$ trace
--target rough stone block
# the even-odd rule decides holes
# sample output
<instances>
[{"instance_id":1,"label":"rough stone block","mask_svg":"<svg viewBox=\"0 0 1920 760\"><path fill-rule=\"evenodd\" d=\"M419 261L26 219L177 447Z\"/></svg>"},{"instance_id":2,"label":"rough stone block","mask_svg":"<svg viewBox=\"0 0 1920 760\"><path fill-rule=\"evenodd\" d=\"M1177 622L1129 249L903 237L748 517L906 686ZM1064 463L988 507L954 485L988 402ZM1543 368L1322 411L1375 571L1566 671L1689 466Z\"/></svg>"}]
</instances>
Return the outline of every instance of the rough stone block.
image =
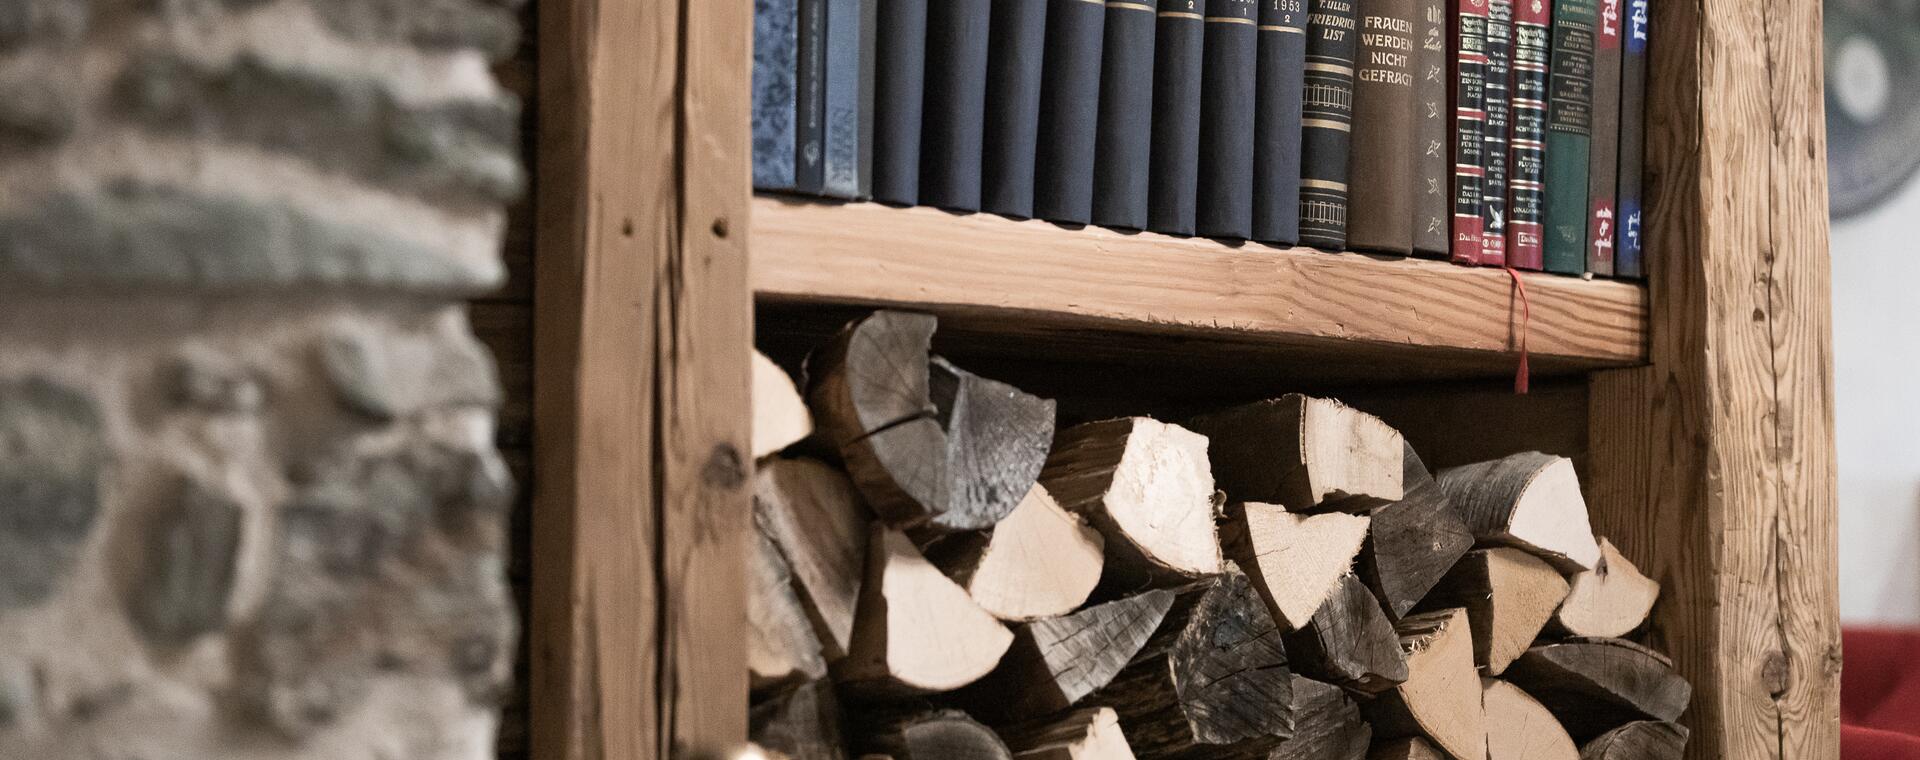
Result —
<instances>
[{"instance_id":1,"label":"rough stone block","mask_svg":"<svg viewBox=\"0 0 1920 760\"><path fill-rule=\"evenodd\" d=\"M49 597L78 557L99 512L99 481L108 450L95 400L41 377L22 380L0 380L0 611L39 603Z\"/></svg>"},{"instance_id":2,"label":"rough stone block","mask_svg":"<svg viewBox=\"0 0 1920 760\"><path fill-rule=\"evenodd\" d=\"M186 482L178 500L166 506L147 527L146 544L147 554L144 569L127 595L128 613L148 642L167 648L181 645L224 627L244 514L240 504L196 481Z\"/></svg>"}]
</instances>

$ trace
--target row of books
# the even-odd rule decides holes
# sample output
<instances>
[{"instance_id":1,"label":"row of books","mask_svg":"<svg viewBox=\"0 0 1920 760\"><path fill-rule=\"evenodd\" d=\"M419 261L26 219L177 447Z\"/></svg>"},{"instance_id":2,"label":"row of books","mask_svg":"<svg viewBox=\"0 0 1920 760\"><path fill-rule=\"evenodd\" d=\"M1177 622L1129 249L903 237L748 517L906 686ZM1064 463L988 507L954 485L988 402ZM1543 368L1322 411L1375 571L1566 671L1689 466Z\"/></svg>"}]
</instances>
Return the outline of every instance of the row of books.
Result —
<instances>
[{"instance_id":1,"label":"row of books","mask_svg":"<svg viewBox=\"0 0 1920 760\"><path fill-rule=\"evenodd\" d=\"M755 0L753 167L756 188L1170 233L1445 258L1466 264L1628 277L1642 274L1640 217L1648 0Z\"/></svg>"}]
</instances>

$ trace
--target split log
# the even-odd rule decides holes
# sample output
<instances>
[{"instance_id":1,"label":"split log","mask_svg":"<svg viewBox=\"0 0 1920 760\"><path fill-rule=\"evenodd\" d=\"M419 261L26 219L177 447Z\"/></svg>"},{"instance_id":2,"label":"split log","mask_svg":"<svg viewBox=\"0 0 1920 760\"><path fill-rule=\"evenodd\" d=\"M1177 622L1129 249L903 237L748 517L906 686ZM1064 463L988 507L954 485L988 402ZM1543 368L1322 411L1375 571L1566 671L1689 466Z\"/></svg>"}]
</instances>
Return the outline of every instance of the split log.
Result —
<instances>
[{"instance_id":1,"label":"split log","mask_svg":"<svg viewBox=\"0 0 1920 760\"><path fill-rule=\"evenodd\" d=\"M1689 735L1689 729L1676 723L1653 721L1636 721L1611 730L1590 741L1580 749L1580 760L1681 760Z\"/></svg>"},{"instance_id":2,"label":"split log","mask_svg":"<svg viewBox=\"0 0 1920 760\"><path fill-rule=\"evenodd\" d=\"M1117 714L1110 708L1091 708L1072 712L1063 716L1021 726L1002 729L1001 733L1017 760L1134 760L1134 755L1119 723Z\"/></svg>"},{"instance_id":3,"label":"split log","mask_svg":"<svg viewBox=\"0 0 1920 760\"><path fill-rule=\"evenodd\" d=\"M797 595L814 626L824 658L830 663L844 657L850 643L861 583L867 560L870 519L851 483L841 471L815 460L774 458L761 462L755 472L754 513L756 527L770 539L790 566Z\"/></svg>"},{"instance_id":4,"label":"split log","mask_svg":"<svg viewBox=\"0 0 1920 760\"><path fill-rule=\"evenodd\" d=\"M940 533L988 528L1011 512L1033 483L1045 460L1054 431L1055 405L1005 384L974 375L928 353L936 319L928 315L881 311L847 325L830 344L808 359L809 399L822 432L839 451L862 494L877 513L892 525Z\"/></svg>"},{"instance_id":5,"label":"split log","mask_svg":"<svg viewBox=\"0 0 1920 760\"><path fill-rule=\"evenodd\" d=\"M1600 538L1601 561L1593 570L1582 572L1573 577L1570 593L1555 615L1554 622L1557 629L1574 636L1613 638L1623 637L1640 627L1646 621L1660 593L1660 584L1646 577L1605 538Z\"/></svg>"},{"instance_id":6,"label":"split log","mask_svg":"<svg viewBox=\"0 0 1920 760\"><path fill-rule=\"evenodd\" d=\"M1081 424L1063 431L1039 479L1065 510L1084 516L1104 537L1106 564L1102 587L1130 590L1153 585L1173 585L1221 571L1222 558L1215 528L1214 481L1207 461L1207 438L1180 427L1140 417Z\"/></svg>"},{"instance_id":7,"label":"split log","mask_svg":"<svg viewBox=\"0 0 1920 760\"><path fill-rule=\"evenodd\" d=\"M1204 757L1219 760L1263 760L1279 741L1293 734L1292 681L1281 637L1246 576L1229 562L1223 574L1182 587L1160 627L1123 671L1107 686L1086 699L1084 706L1113 708L1118 714L1134 752L1141 757Z\"/></svg>"},{"instance_id":8,"label":"split log","mask_svg":"<svg viewBox=\"0 0 1920 760\"><path fill-rule=\"evenodd\" d=\"M1104 566L1102 537L1079 517L1061 509L1044 487L1036 483L1017 508L989 531L952 535L925 547L926 557L969 592L984 609L1004 621L1027 621L1069 613L1084 603L1099 581Z\"/></svg>"},{"instance_id":9,"label":"split log","mask_svg":"<svg viewBox=\"0 0 1920 760\"><path fill-rule=\"evenodd\" d=\"M1590 526L1588 512L1572 462L1567 458L1530 451L1501 459L1443 470L1436 478L1478 542L1517 547L1540 556L1567 574L1594 568L1601 556Z\"/></svg>"},{"instance_id":10,"label":"split log","mask_svg":"<svg viewBox=\"0 0 1920 760\"><path fill-rule=\"evenodd\" d=\"M754 743L750 742L732 754L725 756L731 760L794 760L791 755L763 747ZM694 754L694 758L710 757L713 755L701 754Z\"/></svg>"},{"instance_id":11,"label":"split log","mask_svg":"<svg viewBox=\"0 0 1920 760\"><path fill-rule=\"evenodd\" d=\"M750 739L759 746L796 760L843 760L847 754L842 740L841 715L832 684L824 679L801 684L753 706L749 714Z\"/></svg>"},{"instance_id":12,"label":"split log","mask_svg":"<svg viewBox=\"0 0 1920 760\"><path fill-rule=\"evenodd\" d=\"M751 689L758 692L799 681L820 679L826 675L826 663L821 655L820 644L807 613L794 591L791 572L784 557L765 535L756 529L752 534L748 606L748 661Z\"/></svg>"},{"instance_id":13,"label":"split log","mask_svg":"<svg viewBox=\"0 0 1920 760\"><path fill-rule=\"evenodd\" d=\"M1159 589L1090 607L1069 615L1013 626L1014 642L992 673L957 693L956 700L972 714L992 722L1012 721L1062 711L1109 683L1128 664L1160 626L1175 600L1174 591Z\"/></svg>"},{"instance_id":14,"label":"split log","mask_svg":"<svg viewBox=\"0 0 1920 760\"><path fill-rule=\"evenodd\" d=\"M1579 753L1572 740L1556 718L1542 705L1518 687L1501 680L1489 678L1483 680L1485 713L1488 732L1486 740L1488 760L1579 760Z\"/></svg>"},{"instance_id":15,"label":"split log","mask_svg":"<svg viewBox=\"0 0 1920 760\"><path fill-rule=\"evenodd\" d=\"M1359 707L1341 688L1295 674L1292 680L1292 702L1295 724L1292 736L1276 745L1265 760L1365 760L1372 735L1372 727L1363 719Z\"/></svg>"},{"instance_id":16,"label":"split log","mask_svg":"<svg viewBox=\"0 0 1920 760\"><path fill-rule=\"evenodd\" d=\"M1194 418L1187 426L1213 440L1211 454L1215 477L1232 500L1278 503L1293 511L1321 510L1364 511L1403 498L1402 471L1403 440L1400 434L1378 418L1331 400L1291 394L1280 398L1241 406Z\"/></svg>"},{"instance_id":17,"label":"split log","mask_svg":"<svg viewBox=\"0 0 1920 760\"><path fill-rule=\"evenodd\" d=\"M1359 694L1372 696L1406 681L1408 676L1407 663L1396 630L1370 591L1354 576L1350 574L1340 579L1337 590L1304 627L1285 636L1291 666L1295 672L1338 685Z\"/></svg>"},{"instance_id":18,"label":"split log","mask_svg":"<svg viewBox=\"0 0 1920 760\"><path fill-rule=\"evenodd\" d=\"M1423 736L1456 760L1485 760L1486 732L1481 686L1473 659L1472 639L1466 610L1458 608L1410 615L1396 625L1408 663L1408 679L1404 684L1381 695L1366 707L1377 734L1387 738Z\"/></svg>"},{"instance_id":19,"label":"split log","mask_svg":"<svg viewBox=\"0 0 1920 760\"><path fill-rule=\"evenodd\" d=\"M1340 588L1342 577L1348 575L1367 534L1369 519L1365 516L1336 513L1314 515L1290 513L1281 506L1259 503L1233 504L1220 532L1225 554L1239 564L1253 580L1278 625L1287 631L1304 627L1323 603Z\"/></svg>"},{"instance_id":20,"label":"split log","mask_svg":"<svg viewBox=\"0 0 1920 760\"><path fill-rule=\"evenodd\" d=\"M752 362L752 395L753 413L751 449L754 459L765 457L807 437L813 430L812 417L792 380L786 372L760 352L754 351Z\"/></svg>"},{"instance_id":21,"label":"split log","mask_svg":"<svg viewBox=\"0 0 1920 760\"><path fill-rule=\"evenodd\" d=\"M1534 648L1515 661L1505 677L1532 695L1557 716L1575 740L1584 742L1630 722L1646 720L1673 722L1686 710L1691 694L1690 684L1675 671L1667 658L1640 645L1620 639L1575 639Z\"/></svg>"},{"instance_id":22,"label":"split log","mask_svg":"<svg viewBox=\"0 0 1920 760\"><path fill-rule=\"evenodd\" d=\"M1410 737L1389 741L1375 746L1368 755L1368 760L1446 760L1446 756L1425 739L1417 737Z\"/></svg>"},{"instance_id":23,"label":"split log","mask_svg":"<svg viewBox=\"0 0 1920 760\"><path fill-rule=\"evenodd\" d=\"M1380 600L1390 617L1396 620L1410 612L1473 545L1473 536L1409 443L1403 452L1403 499L1372 511L1369 534L1356 563L1357 573Z\"/></svg>"},{"instance_id":24,"label":"split log","mask_svg":"<svg viewBox=\"0 0 1920 760\"><path fill-rule=\"evenodd\" d=\"M951 691L974 681L992 670L1009 647L1013 635L919 553L905 535L876 524L869 540L869 557L848 657L833 665L833 674L856 695L895 696Z\"/></svg>"},{"instance_id":25,"label":"split log","mask_svg":"<svg viewBox=\"0 0 1920 760\"><path fill-rule=\"evenodd\" d=\"M990 729L957 710L941 710L914 712L882 711L865 715L860 730L862 752L887 755L895 760L1011 760L1012 755L1003 741Z\"/></svg>"},{"instance_id":26,"label":"split log","mask_svg":"<svg viewBox=\"0 0 1920 760\"><path fill-rule=\"evenodd\" d=\"M1466 608L1472 628L1475 660L1490 675L1501 675L1513 660L1526 652L1568 594L1569 585L1553 566L1533 555L1517 549L1504 547L1471 551L1450 571L1418 609Z\"/></svg>"}]
</instances>

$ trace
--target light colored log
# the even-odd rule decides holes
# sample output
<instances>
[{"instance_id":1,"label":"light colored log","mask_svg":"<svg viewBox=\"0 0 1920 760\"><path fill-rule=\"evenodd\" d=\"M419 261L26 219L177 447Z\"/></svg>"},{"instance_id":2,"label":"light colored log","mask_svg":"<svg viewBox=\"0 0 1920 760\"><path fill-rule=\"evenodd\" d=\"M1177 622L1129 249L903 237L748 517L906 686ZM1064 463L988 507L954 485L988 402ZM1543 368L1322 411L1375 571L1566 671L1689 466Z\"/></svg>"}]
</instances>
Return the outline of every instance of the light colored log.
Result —
<instances>
[{"instance_id":1,"label":"light colored log","mask_svg":"<svg viewBox=\"0 0 1920 760\"><path fill-rule=\"evenodd\" d=\"M1445 760L1446 756L1425 739L1417 737L1408 737L1377 744L1368 755L1368 760Z\"/></svg>"},{"instance_id":2,"label":"light colored log","mask_svg":"<svg viewBox=\"0 0 1920 760\"><path fill-rule=\"evenodd\" d=\"M825 656L830 663L844 656L850 645L856 607L867 560L870 517L844 473L814 459L771 459L761 462L754 476L754 522L789 562L799 599L813 622Z\"/></svg>"},{"instance_id":3,"label":"light colored log","mask_svg":"<svg viewBox=\"0 0 1920 760\"><path fill-rule=\"evenodd\" d=\"M1330 596L1340 587L1341 579L1349 573L1368 532L1369 517L1342 513L1296 514L1276 505L1260 503L1233 504L1220 533L1225 553L1246 571L1282 630L1302 629Z\"/></svg>"},{"instance_id":4,"label":"light colored log","mask_svg":"<svg viewBox=\"0 0 1920 760\"><path fill-rule=\"evenodd\" d=\"M1279 398L1236 407L1194 418L1186 426L1210 438L1209 454L1219 487L1233 500L1276 503L1296 512L1336 510L1361 512L1402 499L1404 443L1399 433L1377 418L1329 399L1292 394Z\"/></svg>"},{"instance_id":5,"label":"light colored log","mask_svg":"<svg viewBox=\"0 0 1920 760\"><path fill-rule=\"evenodd\" d=\"M850 689L863 694L887 696L938 693L963 687L991 671L1011 644L1012 634L922 556L905 535L876 523L869 539L869 556L848 657L833 665L834 676Z\"/></svg>"},{"instance_id":6,"label":"light colored log","mask_svg":"<svg viewBox=\"0 0 1920 760\"><path fill-rule=\"evenodd\" d=\"M795 594L791 572L784 557L765 535L755 529L752 533L747 605L748 621L747 659L751 688L757 692L800 681L821 679L826 675L826 664L821 654L820 645L807 612Z\"/></svg>"},{"instance_id":7,"label":"light colored log","mask_svg":"<svg viewBox=\"0 0 1920 760\"><path fill-rule=\"evenodd\" d=\"M1387 738L1423 736L1456 760L1486 760L1486 720L1482 703L1482 686L1475 666L1467 610L1456 608L1407 616L1396 625L1408 663L1408 680L1367 705L1377 735Z\"/></svg>"},{"instance_id":8,"label":"light colored log","mask_svg":"<svg viewBox=\"0 0 1920 760\"><path fill-rule=\"evenodd\" d=\"M1123 589L1180 582L1219 572L1223 561L1215 528L1214 482L1207 460L1207 438L1184 428L1141 416L1083 424L1067 429L1058 438L1039 480L1065 509L1085 517L1104 537L1107 561L1103 585Z\"/></svg>"},{"instance_id":9,"label":"light colored log","mask_svg":"<svg viewBox=\"0 0 1920 760\"><path fill-rule=\"evenodd\" d=\"M1591 569L1598 564L1601 555L1589 523L1587 508L1571 459L1535 452L1527 452L1496 460L1442 470L1436 478L1479 542L1519 547L1542 557L1567 574Z\"/></svg>"},{"instance_id":10,"label":"light colored log","mask_svg":"<svg viewBox=\"0 0 1920 760\"><path fill-rule=\"evenodd\" d=\"M760 352L754 351L752 362L752 395L753 411L752 454L757 460L803 439L813 431L811 415L793 382L786 372Z\"/></svg>"},{"instance_id":11,"label":"light colored log","mask_svg":"<svg viewBox=\"0 0 1920 760\"><path fill-rule=\"evenodd\" d=\"M1486 678L1483 682L1487 730L1487 760L1579 760L1579 752L1557 719L1541 704L1516 686L1498 679Z\"/></svg>"},{"instance_id":12,"label":"light colored log","mask_svg":"<svg viewBox=\"0 0 1920 760\"><path fill-rule=\"evenodd\" d=\"M1519 549L1504 547L1471 551L1449 573L1422 604L1422 609L1466 608L1473 630L1475 660L1490 675L1500 675L1514 659L1525 653L1568 594L1568 583L1549 563Z\"/></svg>"},{"instance_id":13,"label":"light colored log","mask_svg":"<svg viewBox=\"0 0 1920 760\"><path fill-rule=\"evenodd\" d=\"M1035 484L1014 511L986 532L954 535L926 548L927 557L970 593L981 607L1004 621L1026 621L1066 614L1083 604L1099 581L1104 565L1103 538L1083 519L1062 509L1042 485Z\"/></svg>"},{"instance_id":14,"label":"light colored log","mask_svg":"<svg viewBox=\"0 0 1920 760\"><path fill-rule=\"evenodd\" d=\"M1555 615L1554 622L1558 629L1574 636L1595 637L1623 637L1640 627L1647 619L1660 595L1660 584L1641 574L1637 567L1619 552L1604 536L1600 540L1601 562L1592 570L1579 573L1572 577L1571 591Z\"/></svg>"},{"instance_id":15,"label":"light colored log","mask_svg":"<svg viewBox=\"0 0 1920 760\"><path fill-rule=\"evenodd\" d=\"M1031 728L1002 730L1003 735L1018 760L1133 760L1134 756L1113 709L1102 707L1073 711L1057 719Z\"/></svg>"}]
</instances>

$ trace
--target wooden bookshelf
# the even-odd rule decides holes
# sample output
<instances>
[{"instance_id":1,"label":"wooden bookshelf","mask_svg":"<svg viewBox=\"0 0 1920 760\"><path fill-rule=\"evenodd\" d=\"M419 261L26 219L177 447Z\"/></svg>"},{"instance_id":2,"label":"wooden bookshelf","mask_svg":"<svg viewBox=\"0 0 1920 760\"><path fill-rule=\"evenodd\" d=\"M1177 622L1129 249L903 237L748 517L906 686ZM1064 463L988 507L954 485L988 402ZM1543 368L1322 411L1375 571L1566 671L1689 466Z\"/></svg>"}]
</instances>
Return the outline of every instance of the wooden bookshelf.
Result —
<instances>
[{"instance_id":1,"label":"wooden bookshelf","mask_svg":"<svg viewBox=\"0 0 1920 760\"><path fill-rule=\"evenodd\" d=\"M1019 335L1028 350L1051 350L1065 343L1100 353L1225 351L1240 357L1339 356L1341 365L1359 370L1393 367L1393 376L1418 378L1512 375L1519 331L1525 323L1534 372L1556 374L1643 364L1647 355L1646 289L1638 283L1522 273L1528 303L1524 308L1510 275L1499 269L1461 267L1443 262L1297 249L1007 219L999 216L761 196L753 201L751 284L762 303L835 304L927 310L942 316L945 328L976 335Z\"/></svg>"}]
</instances>

